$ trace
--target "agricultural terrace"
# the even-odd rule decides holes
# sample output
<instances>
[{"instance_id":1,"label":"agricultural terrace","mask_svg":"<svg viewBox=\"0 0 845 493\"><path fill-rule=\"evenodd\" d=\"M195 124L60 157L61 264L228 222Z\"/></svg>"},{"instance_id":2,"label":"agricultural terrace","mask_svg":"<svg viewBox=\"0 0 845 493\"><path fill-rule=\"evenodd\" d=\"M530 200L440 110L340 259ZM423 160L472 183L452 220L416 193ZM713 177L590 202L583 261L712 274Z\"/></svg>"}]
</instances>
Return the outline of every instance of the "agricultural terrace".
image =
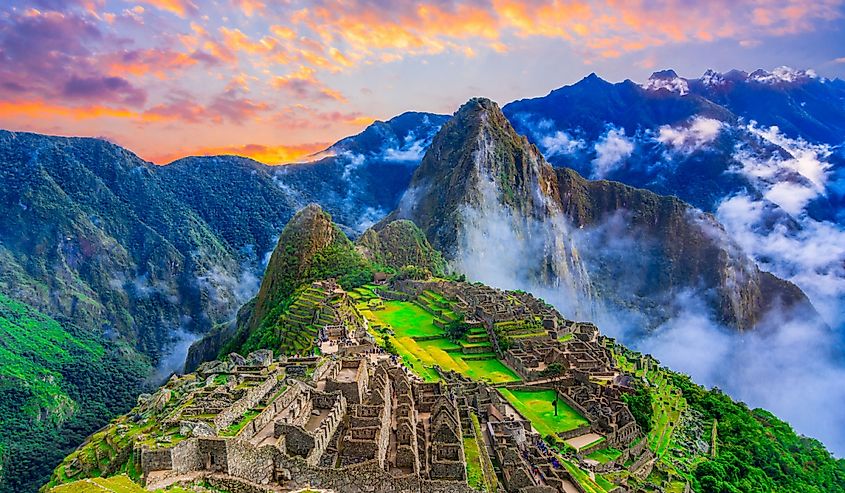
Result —
<instances>
[{"instance_id":1,"label":"agricultural terrace","mask_svg":"<svg viewBox=\"0 0 845 493\"><path fill-rule=\"evenodd\" d=\"M619 368L640 378L645 378L648 382L652 397L653 416L651 421L652 427L647 437L649 448L660 458L664 457L669 448L673 433L680 423L680 417L687 405L681 391L674 386L668 376L667 372L660 368L656 361L649 357L614 346L613 355ZM640 360L639 370L634 360Z\"/></svg>"},{"instance_id":2,"label":"agricultural terrace","mask_svg":"<svg viewBox=\"0 0 845 493\"><path fill-rule=\"evenodd\" d=\"M500 392L521 414L527 418L542 436L553 435L557 433L569 431L590 424L587 420L562 400L558 398L558 415L555 416L553 403L555 396L555 390L512 390L502 388Z\"/></svg>"},{"instance_id":3,"label":"agricultural terrace","mask_svg":"<svg viewBox=\"0 0 845 493\"><path fill-rule=\"evenodd\" d=\"M84 479L73 483L56 486L49 490L50 493L146 493L145 489L125 475L120 475L108 478L98 478Z\"/></svg>"},{"instance_id":4,"label":"agricultural terrace","mask_svg":"<svg viewBox=\"0 0 845 493\"><path fill-rule=\"evenodd\" d=\"M434 367L438 366L445 371L455 371L474 380L496 383L516 382L521 380L514 371L501 362L493 351L485 329L478 327L473 328L461 340L454 342L448 339L442 326L458 319L458 315L451 309L450 302L428 290L416 301L382 301L374 299L376 295L368 288L359 288L355 293L356 308L370 321L370 328L379 343L383 345L392 345L406 365L427 381L436 381L439 377Z\"/></svg>"}]
</instances>

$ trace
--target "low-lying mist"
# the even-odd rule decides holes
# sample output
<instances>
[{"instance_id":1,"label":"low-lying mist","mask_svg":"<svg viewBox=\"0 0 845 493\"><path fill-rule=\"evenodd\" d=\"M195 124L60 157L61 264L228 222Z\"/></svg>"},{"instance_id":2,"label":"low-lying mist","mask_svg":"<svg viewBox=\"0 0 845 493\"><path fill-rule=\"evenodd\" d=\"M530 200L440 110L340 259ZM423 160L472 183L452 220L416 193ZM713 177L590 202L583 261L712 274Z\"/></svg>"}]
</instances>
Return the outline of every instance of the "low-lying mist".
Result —
<instances>
[{"instance_id":1,"label":"low-lying mist","mask_svg":"<svg viewBox=\"0 0 845 493\"><path fill-rule=\"evenodd\" d=\"M579 279L594 271L590 263L601 252L602 261L614 263L618 271L613 284L616 289L638 292L650 263L648 239L625 227L625 213L615 214L596 227L580 229L571 226L561 214L549 220L527 219L523 227L515 228L511 215L500 207L498 211L485 207L467 207L462 212L465 222L458 255L452 266L470 278L501 288L527 290L556 306L568 318L585 319L595 322L604 334L616 338L633 349L651 354L671 369L688 374L697 382L708 387L717 387L752 407L766 408L787 421L800 433L819 439L839 456L845 455L845 372L842 355L842 326L807 322L818 318L773 309L754 330L743 333L723 326L715 321L706 301L709 293L705 290L689 289L663 297L644 299L641 307L618 308L618 304L605 302L608 292L590 297L593 290L573 289ZM556 255L556 261L565 266L561 271L576 276L549 281L537 276L537 264L549 254ZM841 313L840 297L815 297L808 293L821 314ZM564 223L551 229L570 238L561 239L576 248L557 251L547 238L551 223ZM645 312L663 309L668 319L658 327L648 331Z\"/></svg>"}]
</instances>

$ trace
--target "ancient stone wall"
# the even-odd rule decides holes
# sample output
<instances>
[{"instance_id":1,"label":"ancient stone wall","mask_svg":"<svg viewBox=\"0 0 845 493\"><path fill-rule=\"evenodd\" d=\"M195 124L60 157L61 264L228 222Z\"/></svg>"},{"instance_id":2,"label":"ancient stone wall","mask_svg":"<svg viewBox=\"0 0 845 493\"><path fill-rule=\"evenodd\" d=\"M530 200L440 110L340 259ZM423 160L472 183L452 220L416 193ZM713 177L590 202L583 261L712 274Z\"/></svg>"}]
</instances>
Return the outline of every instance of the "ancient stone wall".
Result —
<instances>
[{"instance_id":1,"label":"ancient stone wall","mask_svg":"<svg viewBox=\"0 0 845 493\"><path fill-rule=\"evenodd\" d=\"M226 439L216 438L197 438L199 462L205 471L228 473L228 455Z\"/></svg>"},{"instance_id":2,"label":"ancient stone wall","mask_svg":"<svg viewBox=\"0 0 845 493\"><path fill-rule=\"evenodd\" d=\"M242 416L248 410L253 407L271 391L280 385L280 381L278 377L282 373L276 372L269 375L267 379L261 384L248 390L244 396L233 404L230 408L224 410L218 414L214 419L214 424L217 430L222 430L226 428Z\"/></svg>"},{"instance_id":3,"label":"ancient stone wall","mask_svg":"<svg viewBox=\"0 0 845 493\"><path fill-rule=\"evenodd\" d=\"M249 440L273 420L275 416L290 405L293 401L301 392L301 387L297 385L293 385L289 387L271 403L257 416L241 430L237 436L243 439Z\"/></svg>"},{"instance_id":4,"label":"ancient stone wall","mask_svg":"<svg viewBox=\"0 0 845 493\"><path fill-rule=\"evenodd\" d=\"M584 425L575 429L563 432L558 432L557 435L560 439L565 440L579 436L589 433L593 431L592 426L588 425Z\"/></svg>"},{"instance_id":5,"label":"ancient stone wall","mask_svg":"<svg viewBox=\"0 0 845 493\"><path fill-rule=\"evenodd\" d=\"M152 471L171 470L173 467L171 456L171 448L166 448L151 450L145 447L141 449L141 469L145 474Z\"/></svg>"},{"instance_id":6,"label":"ancient stone wall","mask_svg":"<svg viewBox=\"0 0 845 493\"><path fill-rule=\"evenodd\" d=\"M248 442L240 440L228 440L227 444L228 474L257 484L268 484L275 480L275 470L276 459L279 453L278 449L272 446L254 447Z\"/></svg>"},{"instance_id":7,"label":"ancient stone wall","mask_svg":"<svg viewBox=\"0 0 845 493\"><path fill-rule=\"evenodd\" d=\"M204 465L199 455L198 439L189 439L181 442L172 449L172 463L174 471L181 474L202 469Z\"/></svg>"},{"instance_id":8,"label":"ancient stone wall","mask_svg":"<svg viewBox=\"0 0 845 493\"><path fill-rule=\"evenodd\" d=\"M363 491L377 493L471 493L476 492L464 482L452 481L424 480L415 475L399 476L394 476L382 469L375 460L337 469L310 467L303 460L280 457L280 462L277 466L295 487L303 488L307 487L332 490L340 492L349 491Z\"/></svg>"},{"instance_id":9,"label":"ancient stone wall","mask_svg":"<svg viewBox=\"0 0 845 493\"><path fill-rule=\"evenodd\" d=\"M335 370L327 376L325 384L325 391L328 393L339 391L343 394L347 401L352 404L357 404L362 402L362 396L366 394L368 377L365 358L359 359L346 359L334 363ZM336 380L340 370L352 368L355 372L355 377L350 381L342 381Z\"/></svg>"}]
</instances>

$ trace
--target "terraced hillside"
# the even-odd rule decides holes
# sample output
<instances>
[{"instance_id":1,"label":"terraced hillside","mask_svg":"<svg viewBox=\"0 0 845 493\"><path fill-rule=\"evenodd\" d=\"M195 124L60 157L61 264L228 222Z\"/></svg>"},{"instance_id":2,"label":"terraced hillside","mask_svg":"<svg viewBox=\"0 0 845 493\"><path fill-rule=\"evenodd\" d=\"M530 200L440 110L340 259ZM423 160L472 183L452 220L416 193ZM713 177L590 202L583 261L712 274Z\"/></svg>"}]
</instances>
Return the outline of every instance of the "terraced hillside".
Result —
<instances>
[{"instance_id":1,"label":"terraced hillside","mask_svg":"<svg viewBox=\"0 0 845 493\"><path fill-rule=\"evenodd\" d=\"M405 364L419 372L426 380L435 381L439 379L435 366L444 371L453 371L477 380L499 383L520 381L518 375L498 358L495 353L487 331L477 322L461 322L461 316L455 310L454 303L428 289L412 300L390 300L373 304L381 289L377 287L362 294L358 302L368 320L377 340L398 352ZM461 337L450 339L446 327L459 322L467 325L466 331Z\"/></svg>"}]
</instances>

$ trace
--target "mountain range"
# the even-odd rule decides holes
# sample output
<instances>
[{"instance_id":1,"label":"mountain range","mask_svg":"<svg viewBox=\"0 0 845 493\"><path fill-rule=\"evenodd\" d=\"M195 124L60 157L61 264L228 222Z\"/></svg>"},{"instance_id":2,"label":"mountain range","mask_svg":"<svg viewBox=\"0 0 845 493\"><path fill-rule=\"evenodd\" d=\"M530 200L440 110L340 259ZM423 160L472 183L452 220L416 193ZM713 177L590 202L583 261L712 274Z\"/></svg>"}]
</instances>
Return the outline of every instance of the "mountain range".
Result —
<instances>
[{"instance_id":1,"label":"mountain range","mask_svg":"<svg viewBox=\"0 0 845 493\"><path fill-rule=\"evenodd\" d=\"M0 131L0 201L8 213L0 215L0 293L69 327L80 327L106 347L119 345L130 360L142 362L136 374L165 376L181 368L188 346L204 333L212 336L194 344L188 368L219 354L232 334L243 331L238 344L264 323L268 309L255 301L265 266L283 261L271 255L287 222L308 203L319 202L343 234L358 240L357 247L387 264L390 250L377 247L410 236L421 246L414 258L429 257L426 241L442 252L450 268L496 287L532 290L575 318L603 320L636 340L658 330L682 311L678 299L701 299L703 312L720 325L745 332L757 329L773 309L821 326L841 326L845 274L839 232L845 222L842 136L845 119L845 83L802 71L779 69L772 72L709 72L697 80L679 78L673 71L656 72L646 83L608 83L593 75L541 98L513 102L501 107L486 99L472 99L453 116L408 112L336 143L306 163L274 167L236 156L189 157L158 167L107 141ZM60 415L65 407L37 399L18 404L26 416ZM826 238L831 247L810 259L771 246L815 247ZM411 219L422 233L389 234L398 218ZM27 447L20 434L4 436L4 450ZM47 463L33 468L42 478L52 467Z\"/></svg>"}]
</instances>

